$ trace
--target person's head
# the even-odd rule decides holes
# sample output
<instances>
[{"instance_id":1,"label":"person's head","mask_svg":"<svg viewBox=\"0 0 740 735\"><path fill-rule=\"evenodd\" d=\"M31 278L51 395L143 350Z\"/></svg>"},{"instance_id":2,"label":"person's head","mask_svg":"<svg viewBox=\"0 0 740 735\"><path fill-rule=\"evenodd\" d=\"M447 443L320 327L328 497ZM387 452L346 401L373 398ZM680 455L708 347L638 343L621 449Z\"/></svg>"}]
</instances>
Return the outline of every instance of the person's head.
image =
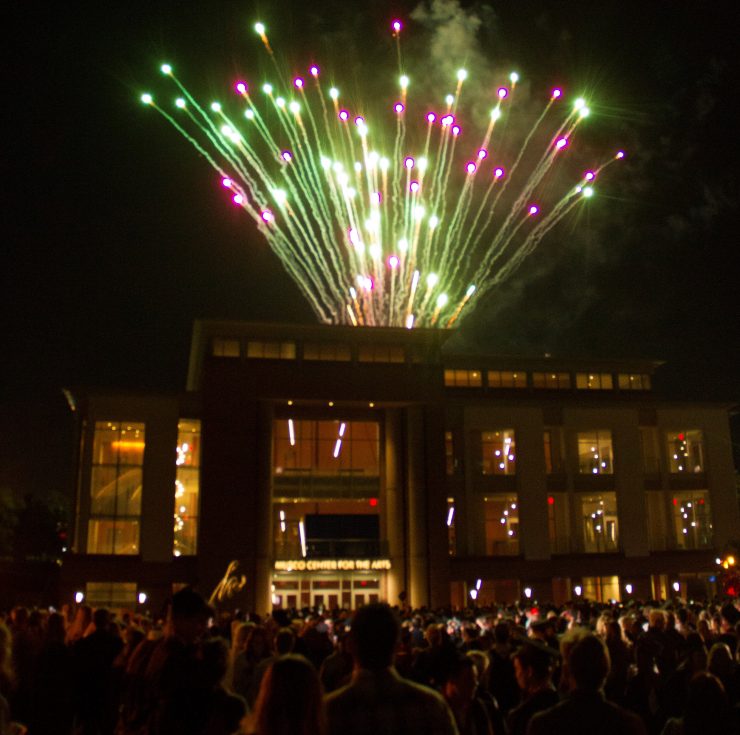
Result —
<instances>
[{"instance_id":1,"label":"person's head","mask_svg":"<svg viewBox=\"0 0 740 735\"><path fill-rule=\"evenodd\" d=\"M517 683L522 691L527 692L543 685L550 679L551 671L551 657L544 648L530 643L525 643L514 653L512 657Z\"/></svg>"},{"instance_id":2,"label":"person's head","mask_svg":"<svg viewBox=\"0 0 740 735\"><path fill-rule=\"evenodd\" d=\"M509 642L510 638L510 628L508 622L499 622L494 628L494 639L496 644L501 645L505 645Z\"/></svg>"},{"instance_id":3,"label":"person's head","mask_svg":"<svg viewBox=\"0 0 740 735\"><path fill-rule=\"evenodd\" d=\"M245 651L248 658L255 659L261 659L269 656L270 650L270 644L268 630L262 625L254 625L250 631L245 646Z\"/></svg>"},{"instance_id":4,"label":"person's head","mask_svg":"<svg viewBox=\"0 0 740 735\"><path fill-rule=\"evenodd\" d=\"M572 684L576 690L591 692L599 691L603 686L610 669L610 662L608 652L605 645L597 636L589 634L573 646L568 657L568 669Z\"/></svg>"},{"instance_id":5,"label":"person's head","mask_svg":"<svg viewBox=\"0 0 740 735\"><path fill-rule=\"evenodd\" d=\"M442 691L445 698L451 701L463 703L471 701L474 697L478 684L478 676L474 661L469 656L460 656L453 661L449 668Z\"/></svg>"},{"instance_id":6,"label":"person's head","mask_svg":"<svg viewBox=\"0 0 740 735\"><path fill-rule=\"evenodd\" d=\"M66 629L64 617L59 612L53 612L49 614L47 621L45 637L47 641L54 642L64 642L66 633Z\"/></svg>"},{"instance_id":7,"label":"person's head","mask_svg":"<svg viewBox=\"0 0 740 735\"><path fill-rule=\"evenodd\" d=\"M704 671L707 667L708 654L703 640L699 634L692 632L686 638L685 654L688 667L695 672Z\"/></svg>"},{"instance_id":8,"label":"person's head","mask_svg":"<svg viewBox=\"0 0 740 735\"><path fill-rule=\"evenodd\" d=\"M292 629L288 627L285 627L278 630L275 636L275 649L278 656L286 655L292 652L295 644L295 636Z\"/></svg>"},{"instance_id":9,"label":"person's head","mask_svg":"<svg viewBox=\"0 0 740 735\"><path fill-rule=\"evenodd\" d=\"M665 614L663 610L657 609L652 609L649 614L649 628L659 631L663 631L665 628Z\"/></svg>"},{"instance_id":10,"label":"person's head","mask_svg":"<svg viewBox=\"0 0 740 735\"><path fill-rule=\"evenodd\" d=\"M683 725L683 735L722 735L731 731L729 704L723 685L715 676L709 673L698 673L691 680L689 684L689 691L684 710Z\"/></svg>"},{"instance_id":11,"label":"person's head","mask_svg":"<svg viewBox=\"0 0 740 735\"><path fill-rule=\"evenodd\" d=\"M93 625L97 631L107 631L109 628L111 619L109 611L105 608L97 608L93 614Z\"/></svg>"},{"instance_id":12,"label":"person's head","mask_svg":"<svg viewBox=\"0 0 740 735\"><path fill-rule=\"evenodd\" d=\"M190 587L185 587L173 595L171 609L172 628L175 635L187 641L193 641L202 636L206 631L209 618L213 617L213 611L201 596Z\"/></svg>"},{"instance_id":13,"label":"person's head","mask_svg":"<svg viewBox=\"0 0 740 735\"><path fill-rule=\"evenodd\" d=\"M256 735L323 735L325 728L323 702L320 680L315 668L302 656L290 654L276 659L268 669L262 680L255 707Z\"/></svg>"},{"instance_id":14,"label":"person's head","mask_svg":"<svg viewBox=\"0 0 740 735\"><path fill-rule=\"evenodd\" d=\"M730 648L725 643L719 642L712 645L708 655L707 668L708 672L716 676L721 679L731 676L734 667L732 654Z\"/></svg>"},{"instance_id":15,"label":"person's head","mask_svg":"<svg viewBox=\"0 0 740 735\"><path fill-rule=\"evenodd\" d=\"M487 682L487 674L490 664L490 660L487 654L480 650L471 650L466 654L474 663L476 669L478 680L479 682L483 683Z\"/></svg>"},{"instance_id":16,"label":"person's head","mask_svg":"<svg viewBox=\"0 0 740 735\"><path fill-rule=\"evenodd\" d=\"M351 624L350 637L350 648L356 665L363 669L377 670L386 668L392 665L396 648L400 635L400 622L396 613L386 603L372 603L361 608L356 614Z\"/></svg>"}]
</instances>

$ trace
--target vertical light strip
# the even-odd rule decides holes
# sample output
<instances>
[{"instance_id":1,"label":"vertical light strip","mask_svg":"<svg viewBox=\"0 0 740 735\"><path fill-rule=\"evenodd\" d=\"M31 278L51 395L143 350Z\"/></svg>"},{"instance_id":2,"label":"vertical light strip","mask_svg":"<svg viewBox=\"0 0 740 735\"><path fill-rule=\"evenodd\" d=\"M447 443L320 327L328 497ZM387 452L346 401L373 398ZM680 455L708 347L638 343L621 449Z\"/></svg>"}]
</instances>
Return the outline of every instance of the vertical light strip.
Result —
<instances>
[{"instance_id":1,"label":"vertical light strip","mask_svg":"<svg viewBox=\"0 0 740 735\"><path fill-rule=\"evenodd\" d=\"M305 525L302 519L299 523L299 530L302 556L304 559L307 555L307 549L306 540Z\"/></svg>"},{"instance_id":2,"label":"vertical light strip","mask_svg":"<svg viewBox=\"0 0 740 735\"><path fill-rule=\"evenodd\" d=\"M447 522L447 526L450 527L452 526L454 520L455 508L454 506L451 506L448 511Z\"/></svg>"},{"instance_id":3,"label":"vertical light strip","mask_svg":"<svg viewBox=\"0 0 740 735\"><path fill-rule=\"evenodd\" d=\"M293 419L289 419L288 422L289 438L291 446L295 446L296 442L295 441L295 435L294 424Z\"/></svg>"}]
</instances>

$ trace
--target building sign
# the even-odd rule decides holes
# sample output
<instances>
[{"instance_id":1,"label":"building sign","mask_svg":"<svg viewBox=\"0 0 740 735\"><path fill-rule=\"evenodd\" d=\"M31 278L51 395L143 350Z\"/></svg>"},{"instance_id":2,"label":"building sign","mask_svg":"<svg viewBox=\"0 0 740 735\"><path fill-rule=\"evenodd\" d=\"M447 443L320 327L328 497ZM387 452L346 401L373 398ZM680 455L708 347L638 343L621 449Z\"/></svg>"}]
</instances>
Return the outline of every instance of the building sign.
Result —
<instances>
[{"instance_id":1,"label":"building sign","mask_svg":"<svg viewBox=\"0 0 740 735\"><path fill-rule=\"evenodd\" d=\"M291 572L336 571L367 571L390 570L392 565L389 559L319 559L311 560L302 559L298 560L276 560L274 566L275 571Z\"/></svg>"}]
</instances>

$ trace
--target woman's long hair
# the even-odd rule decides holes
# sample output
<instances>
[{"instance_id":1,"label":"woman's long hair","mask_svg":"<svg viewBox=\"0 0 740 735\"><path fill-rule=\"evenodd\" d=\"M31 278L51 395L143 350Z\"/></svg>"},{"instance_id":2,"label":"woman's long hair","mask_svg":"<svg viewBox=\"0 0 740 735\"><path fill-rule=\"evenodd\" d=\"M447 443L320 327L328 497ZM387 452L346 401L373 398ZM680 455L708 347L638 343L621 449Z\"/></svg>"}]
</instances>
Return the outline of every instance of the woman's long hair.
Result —
<instances>
[{"instance_id":1,"label":"woman's long hair","mask_svg":"<svg viewBox=\"0 0 740 735\"><path fill-rule=\"evenodd\" d=\"M262 681L255 707L256 735L323 735L325 731L325 720L322 691L319 677L315 669L307 659L299 655L286 655L276 660L269 668Z\"/></svg>"}]
</instances>

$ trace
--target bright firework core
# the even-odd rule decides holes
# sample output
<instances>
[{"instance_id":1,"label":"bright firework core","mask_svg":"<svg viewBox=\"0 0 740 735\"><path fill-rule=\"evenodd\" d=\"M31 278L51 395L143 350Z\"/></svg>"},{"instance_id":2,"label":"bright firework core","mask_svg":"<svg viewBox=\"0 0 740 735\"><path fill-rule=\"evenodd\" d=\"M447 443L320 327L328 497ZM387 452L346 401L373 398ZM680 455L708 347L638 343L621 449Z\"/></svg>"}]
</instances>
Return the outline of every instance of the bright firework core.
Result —
<instances>
[{"instance_id":1,"label":"bright firework core","mask_svg":"<svg viewBox=\"0 0 740 735\"><path fill-rule=\"evenodd\" d=\"M210 163L233 202L251 217L322 322L369 326L450 327L472 310L472 304L508 277L535 248L543 236L577 205L593 195L591 183L606 165L625 156L621 151L565 187L565 194L552 200L552 168L569 153L576 129L589 113L582 98L568 105L560 88L543 92L544 108L514 153L502 161L497 152L506 148L494 129L513 103L520 74L513 72L504 78L512 85L487 91L492 107L487 127L479 131L461 112L461 95L469 74L461 68L456 77L456 93L440 100L437 110L408 98L410 79L401 67L392 84L401 100L390 105L378 119L368 115L361 103L340 102L340 89L324 84L318 65L284 79L230 83L232 102L201 105L180 82L169 63L159 67L183 95L175 100L176 117L157 105L151 94L142 95L141 101L159 111ZM271 57L265 26L258 22L254 27ZM400 44L401 22L391 24L396 44ZM548 143L536 153L529 151L544 134Z\"/></svg>"}]
</instances>

